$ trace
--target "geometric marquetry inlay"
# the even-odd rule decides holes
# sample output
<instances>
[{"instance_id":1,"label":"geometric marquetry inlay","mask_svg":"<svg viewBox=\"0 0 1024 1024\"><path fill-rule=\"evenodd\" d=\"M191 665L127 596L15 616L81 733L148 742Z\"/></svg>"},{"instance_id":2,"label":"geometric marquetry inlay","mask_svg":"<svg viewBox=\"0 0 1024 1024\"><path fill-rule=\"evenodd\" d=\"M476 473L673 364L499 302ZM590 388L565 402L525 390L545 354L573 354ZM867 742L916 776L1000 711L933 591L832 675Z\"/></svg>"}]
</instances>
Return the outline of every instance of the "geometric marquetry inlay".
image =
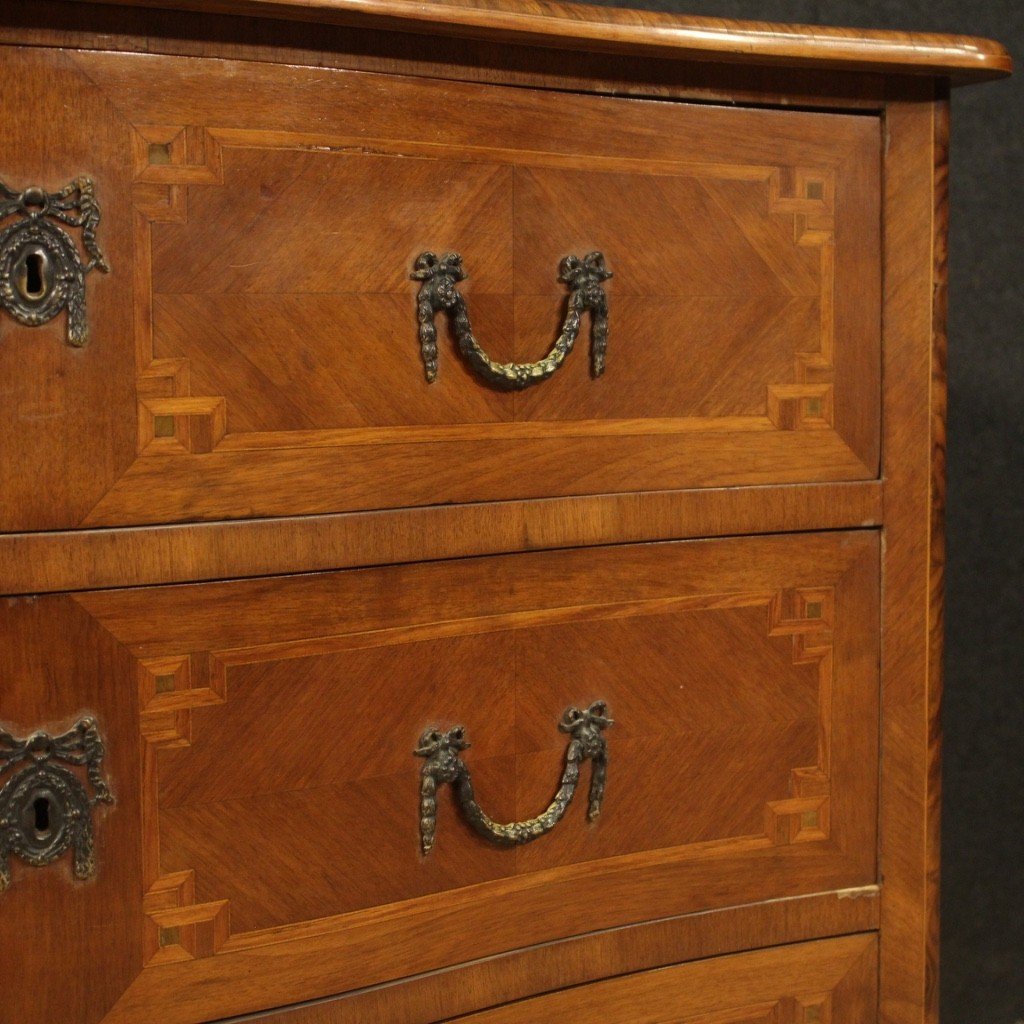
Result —
<instances>
[{"instance_id":1,"label":"geometric marquetry inlay","mask_svg":"<svg viewBox=\"0 0 1024 1024\"><path fill-rule=\"evenodd\" d=\"M157 750L187 746L191 738L192 709L223 703L226 698L224 667L206 653L138 659L137 664L144 757L143 770L144 870L148 887L143 901L146 915L145 961L148 966L210 956L217 952L229 936L230 921L228 901L196 903L193 872L187 871L162 874L159 868Z\"/></svg>"},{"instance_id":2,"label":"geometric marquetry inlay","mask_svg":"<svg viewBox=\"0 0 1024 1024\"><path fill-rule=\"evenodd\" d=\"M191 708L223 703L226 698L223 666L206 654L196 653L188 655L140 659L137 664L143 737L158 747L187 745L190 732Z\"/></svg>"},{"instance_id":3,"label":"geometric marquetry inlay","mask_svg":"<svg viewBox=\"0 0 1024 1024\"><path fill-rule=\"evenodd\" d=\"M197 902L194 870L162 871L160 861L159 801L160 797L158 750L182 750L191 744L193 713L229 701L227 679L231 666L254 666L303 655L303 641L290 644L276 643L230 651L211 651L140 659L137 664L145 761L143 805L146 866L147 964L154 965L215 955L230 935L230 901L223 899ZM829 772L830 722L828 718L833 669L832 643L835 601L833 587L803 587L762 594L684 599L680 607L695 611L741 606L764 609L766 635L789 640L793 665L815 666L818 680L818 758L815 764L794 766L789 773L788 790L765 804L763 833L725 841L734 850L743 843L780 846L828 839L830 791ZM792 1021L828 1021L825 1003L792 1006ZM330 641L318 640L313 650L319 655L330 654ZM542 621L545 613L531 612L533 622ZM353 645L341 636L339 650ZM379 640L366 642L389 643L384 634Z\"/></svg>"},{"instance_id":4,"label":"geometric marquetry inlay","mask_svg":"<svg viewBox=\"0 0 1024 1024\"><path fill-rule=\"evenodd\" d=\"M819 705L824 716L829 710L828 688L832 677L832 626L834 618L834 588L795 588L781 591L769 602L769 636L789 635L792 639L794 664L818 664L820 673L822 692ZM819 761L817 766L795 768L791 773L790 793L786 798L769 802L766 808L765 834L777 845L826 839L829 833L828 722L821 722Z\"/></svg>"},{"instance_id":5,"label":"geometric marquetry inlay","mask_svg":"<svg viewBox=\"0 0 1024 1024\"><path fill-rule=\"evenodd\" d=\"M637 121L619 97L525 90L242 60L161 57L159 84L139 54L74 51L68 73L119 114L109 145L122 270L96 298L118 315L110 365L90 358L67 438L62 416L46 426L58 445L79 445L67 491L30 507L16 495L8 520L30 529L98 528L359 512L551 497L877 479L880 365L879 118L833 112L690 104L645 104ZM556 270L574 239L607 255L613 344L605 377L595 382L575 360L560 377L514 397L454 371L428 386L417 371L414 256L426 248L463 251L473 272L466 286L482 341L499 361L530 362L551 344L551 318L565 298ZM507 474L493 469L513 457L530 463L531 474ZM27 428L14 438L18 459L31 450ZM315 118L297 97L318 96ZM73 384L55 381L55 401ZM446 327L440 345L455 347Z\"/></svg>"},{"instance_id":6,"label":"geometric marquetry inlay","mask_svg":"<svg viewBox=\"0 0 1024 1024\"><path fill-rule=\"evenodd\" d=\"M146 927L144 956L146 967L215 955L228 938L230 929L229 907L226 901L196 904L193 872L185 871L161 876L148 890L144 898L143 905L147 920Z\"/></svg>"},{"instance_id":7,"label":"geometric marquetry inlay","mask_svg":"<svg viewBox=\"0 0 1024 1024\"><path fill-rule=\"evenodd\" d=\"M707 177L735 178L764 182L768 215L791 217L793 245L819 252L820 324L814 349L796 352L792 382L766 385L764 417L747 417L752 428L765 421L778 430L831 429L833 425L835 265L834 226L835 180L832 169L793 167L738 168L727 165L708 165ZM150 286L151 225L155 223L189 223L188 189L195 186L224 186L224 145L244 146L247 133L177 125L139 125L134 141L137 221L137 260L147 271L140 276L143 287ZM227 432L227 411L224 396L192 395L187 358L154 358L152 336L153 312L143 295L137 325L141 371L138 379L140 456L208 453L217 449ZM331 438L307 430L290 443L295 446L331 444ZM261 141L260 150L289 145L286 137L271 142ZM258 434L253 439L236 442L245 448L259 449Z\"/></svg>"}]
</instances>

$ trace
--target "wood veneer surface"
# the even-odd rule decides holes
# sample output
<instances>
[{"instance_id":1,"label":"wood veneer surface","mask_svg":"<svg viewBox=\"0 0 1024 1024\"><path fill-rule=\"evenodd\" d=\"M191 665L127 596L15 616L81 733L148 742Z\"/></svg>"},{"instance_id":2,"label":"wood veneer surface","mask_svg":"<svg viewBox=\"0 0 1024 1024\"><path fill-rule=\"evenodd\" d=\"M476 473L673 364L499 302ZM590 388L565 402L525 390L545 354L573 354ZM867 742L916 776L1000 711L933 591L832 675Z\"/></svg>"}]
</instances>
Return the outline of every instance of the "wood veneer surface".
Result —
<instances>
[{"instance_id":1,"label":"wood veneer surface","mask_svg":"<svg viewBox=\"0 0 1024 1024\"><path fill-rule=\"evenodd\" d=\"M411 3L401 0L120 0L124 5L221 12L319 21L527 42L531 44L615 52L643 51L653 55L689 59L882 70L921 74L949 74L968 82L1010 74L1013 62L1004 47L988 39L929 33L905 33L677 16L654 12L600 8L538 0L475 0Z\"/></svg>"},{"instance_id":2,"label":"wood veneer surface","mask_svg":"<svg viewBox=\"0 0 1024 1024\"><path fill-rule=\"evenodd\" d=\"M879 119L870 116L734 109L548 93L245 62L69 51L9 50L4 69L14 89L32 93L51 80L108 113L103 162L92 161L115 270L88 283L99 325L88 348L68 352L58 323L12 329L0 353L4 379L18 382L18 401L2 406L8 443L0 451L7 530L33 530L294 515L642 490L874 479L878 470L880 360ZM530 362L544 355L566 296L555 278L561 256L601 247L617 271L609 287L614 332L605 375L591 380L585 351L576 352L554 378L523 394L496 391L470 373L443 330L439 378L427 384L416 347L414 259L422 249L460 250L471 277L464 285L480 337L496 358ZM62 125L62 138L40 138L53 179L66 158L95 144L86 120ZM7 175L14 181L40 177L39 159L28 145ZM13 136L37 130L19 104ZM26 471L38 451L51 453L38 472Z\"/></svg>"},{"instance_id":3,"label":"wood veneer surface","mask_svg":"<svg viewBox=\"0 0 1024 1024\"><path fill-rule=\"evenodd\" d=\"M786 1020L802 1022L826 1019L831 1024L862 1024L875 1011L877 940L872 936L853 936L846 938L737 955L619 978L458 1018L468 1024L531 1024L568 1015L584 1024L765 1024Z\"/></svg>"},{"instance_id":4,"label":"wood veneer surface","mask_svg":"<svg viewBox=\"0 0 1024 1024\"><path fill-rule=\"evenodd\" d=\"M313 998L451 966L465 960L468 929L476 957L659 917L873 884L876 878L877 729L877 639L862 623L877 621L879 549L874 530L544 552L216 584L88 592L11 602L1 612L17 686L4 705L5 721L49 721L31 702L34 679L57 676L76 646L75 623L87 623L120 657L116 671L67 670L49 700L95 713L116 759L117 805L103 821L103 857L121 865L106 901L137 930L108 942L109 971L126 991L99 989L108 1017L83 1008L84 1020L181 1024ZM419 761L410 753L425 726L462 721L474 745L467 754L481 801L500 819L530 817L551 797L566 742L555 726L565 706L600 698L613 706L612 773L602 819L591 827L576 806L546 842L518 849L496 849L471 832L443 798L436 847L426 859L417 846ZM40 920L33 895L61 879L16 862L3 932ZM30 957L8 999L30 1011L49 961ZM88 955L88 931L66 936L70 958Z\"/></svg>"},{"instance_id":5,"label":"wood veneer surface","mask_svg":"<svg viewBox=\"0 0 1024 1024\"><path fill-rule=\"evenodd\" d=\"M272 927L255 943L231 934L231 902L210 891L196 904L196 878L186 870L159 877L159 758L187 758L185 721L224 713L223 695L210 687L203 650L174 654L182 636L216 640L188 599L151 607L151 633L137 614L161 593L196 594L199 588L125 592L108 606L113 632L95 616L109 594L6 600L2 613L10 625L2 652L5 725L60 728L79 710L101 713L118 804L99 818L100 857L114 862L94 886L76 886L54 872L19 872L0 923L34 935L39 911L54 919L48 951L27 961L0 960L5 997L22 1019L66 1020L69 993L83 1024L161 1020L186 1024L269 1005L330 996L370 983L354 995L263 1017L284 1024L350 1024L376 1012L409 1024L460 1014L504 1021L542 1004L533 995L677 960L880 928L877 1014L887 1024L932 1024L937 1014L937 907L942 543L947 95L942 79L976 80L1009 72L1006 53L993 44L949 37L887 36L670 19L630 12L465 6L350 3L220 2L221 17L175 14L169 2L141 8L14 2L0 12L0 40L36 48L57 45L97 50L101 25L111 49L330 66L557 89L862 111L883 119L884 358L882 474L879 480L564 498L245 522L49 534L25 532L0 538L0 588L4 593L166 582L690 535L882 525L881 570L881 778L878 861L797 869L802 885L834 886L840 877L865 880L856 889L690 913L609 929L464 963L466 934L489 935L487 921L432 903L413 921L380 910L342 930L319 921L285 936ZM20 462L26 488L104 492L135 456L135 424L113 414L130 390L121 346L100 357L106 386L84 379L72 353L43 345L30 353L34 414L58 407L62 380L78 397L69 409L79 440L104 435L105 454L91 460L69 445L46 479ZM62 149L25 149L25 170L64 180L68 153L94 164L75 119L102 121L100 173L113 194L126 195L140 164L128 162L111 126L120 113L81 73L90 56L19 53L17 59L44 69L42 80L70 101L53 115ZM680 896L656 863L629 877L653 917ZM840 995L824 1011L874 1020L874 966L862 958L853 1002ZM756 900L789 869L782 863L762 874L715 874L719 885ZM195 178L209 173L205 139L194 131L165 140ZM118 263L130 259L132 238L107 216L103 234ZM100 288L91 307L124 338L132 329ZM38 90L28 79L9 91L9 118L30 111ZM57 958L69 969L73 988L25 980ZM246 23L234 15L257 12L281 18L329 19L324 31L271 21ZM291 581L220 585L219 595L280 593ZM609 983L629 998L648 990L646 975ZM769 1020L804 1013L803 1004L767 1002ZM198 777L166 783L172 812ZM285 614L316 621L319 602L309 597ZM188 426L188 444L212 444L217 432ZM486 786L501 800L506 773L483 772ZM150 706L157 677L174 679L173 692ZM863 565L854 592L879 596ZM866 835L877 819L865 813L847 838ZM134 761L141 730L149 737L141 773ZM526 901L526 936L544 903ZM724 608L715 628L743 632ZM163 878L141 904L135 896L153 876ZM542 879L577 866L566 863L537 870ZM481 883L512 893L516 877ZM405 985L387 983L404 971L421 972ZM787 846L801 857L817 840ZM105 950L99 969L93 962L93 941ZM776 951L764 951L756 963L778 963ZM154 203L160 182L141 182ZM245 631L241 612L224 628ZM433 962L422 953L443 937ZM523 323L540 319L524 302ZM545 167L530 180L559 177ZM340 656L316 651L309 663ZM68 505L85 516L90 502ZM558 857L576 857L564 842Z\"/></svg>"}]
</instances>

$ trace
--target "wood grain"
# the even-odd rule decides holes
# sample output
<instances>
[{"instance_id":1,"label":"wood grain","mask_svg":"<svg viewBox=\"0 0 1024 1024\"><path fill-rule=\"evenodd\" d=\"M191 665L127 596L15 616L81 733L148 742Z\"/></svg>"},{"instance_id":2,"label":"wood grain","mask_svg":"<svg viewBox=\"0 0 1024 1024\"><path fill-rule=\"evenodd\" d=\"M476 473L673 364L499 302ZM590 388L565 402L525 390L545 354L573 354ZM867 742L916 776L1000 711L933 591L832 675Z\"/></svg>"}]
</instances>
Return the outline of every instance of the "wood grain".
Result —
<instances>
[{"instance_id":1,"label":"wood grain","mask_svg":"<svg viewBox=\"0 0 1024 1024\"><path fill-rule=\"evenodd\" d=\"M38 599L41 609L73 601L133 658L141 710L142 862L147 920L142 949L147 965L111 1012L110 1021L191 1022L339 992L453 965L466 958L464 932L473 931L477 956L663 916L875 882L876 729L878 692L876 638L863 624L877 620L878 548L875 532L859 531L546 552L221 584L95 592ZM499 850L482 843L443 802L437 848L425 862L417 851L418 763L409 751L425 725L463 720L470 731L481 799L500 817L525 817L549 797L564 748L555 726L563 704L602 696L620 707L606 820L589 832L574 809L546 849Z\"/></svg>"},{"instance_id":2,"label":"wood grain","mask_svg":"<svg viewBox=\"0 0 1024 1024\"><path fill-rule=\"evenodd\" d=\"M227 703L193 714L189 746L159 755L161 860L165 871L196 869L196 901L230 900L233 933L249 932L342 913L508 876L651 850L763 834L768 804L797 795L791 787L794 769L819 765L819 747L830 740L818 724L832 689L831 664L820 659L794 665L792 636L768 633L765 601L738 608L710 608L615 619L595 618L489 633L485 622L466 622L467 635L431 637L435 627L395 631L386 645L307 657L248 654L251 662L226 667ZM615 776L599 829L586 829L580 803L550 837L510 854L476 839L444 798L436 850L425 861L414 855L416 815L399 794L415 794L419 764L409 756L409 744L434 720L465 723L474 747L469 757L479 798L498 821L531 817L546 806L560 773L565 741L556 724L564 708L597 695L609 700L621 725L614 736ZM255 838L240 821L274 821L259 860L249 871L237 869ZM325 848L334 850L331 872L309 871L301 885L291 885L297 865L316 864ZM334 750L328 762L313 773L298 751ZM688 659L700 668L680 674L679 664ZM642 686L629 666L644 663ZM393 708L382 731L380 707Z\"/></svg>"},{"instance_id":3,"label":"wood grain","mask_svg":"<svg viewBox=\"0 0 1024 1024\"><path fill-rule=\"evenodd\" d=\"M779 488L732 488L493 503L200 525L0 535L0 593L20 594L247 577L574 546L765 533L879 526L882 521L882 484L876 481L838 485L795 485Z\"/></svg>"},{"instance_id":4,"label":"wood grain","mask_svg":"<svg viewBox=\"0 0 1024 1024\"><path fill-rule=\"evenodd\" d=\"M52 495L43 518L20 496L34 481L11 478L6 528L87 527L285 515L670 488L867 479L878 474L879 352L878 120L861 116L671 105L613 98L558 95L301 68L91 53L56 56L12 52L7 74L38 83L48 61L74 62L86 94L101 93L122 115L120 148L132 162L135 191L113 194L107 217L134 224L133 302L137 398L112 392L103 409L138 438L138 456L95 503L96 477L84 475L92 508L72 515ZM576 356L555 381L527 396L497 395L473 377L446 342L438 385L426 385L415 347L413 257L423 247L463 249L480 336L497 357L535 358L565 300L554 274L567 249L598 246L622 256L610 301L619 308L616 348L603 379L590 381L586 359ZM80 438L61 434L49 447L81 454ZM306 111L314 93L320 115L311 126ZM685 369L666 374L683 352ZM397 345L405 321L409 345Z\"/></svg>"},{"instance_id":5,"label":"wood grain","mask_svg":"<svg viewBox=\"0 0 1024 1024\"><path fill-rule=\"evenodd\" d=\"M838 375L840 387L861 378L862 431L850 443L871 462L877 418L869 384L877 372L877 232L877 173L843 193L838 243L834 243L831 171L818 170L829 199L801 203L804 182L781 182L751 167L696 165L689 176L458 163L447 160L245 149L227 149L223 159L224 187L191 189L188 221L153 225L154 356L188 359L193 393L226 396L229 433L533 419L544 421L765 415L766 385L831 384L836 347L846 364ZM616 259L612 296L617 356L607 385L591 382L586 360L576 356L550 383L514 398L480 386L444 343L438 385L424 388L420 363L393 340L410 334L408 271L415 254L427 241L462 253L471 277L464 287L478 335L495 359L529 361L547 353L566 294L555 273L564 254L602 248ZM801 208L829 226L822 238L794 244L794 212ZM877 165L878 136L866 130L855 162L873 170ZM341 246L329 262L322 257L336 239L361 238L362 246ZM665 373L681 351L687 359L684 372ZM838 268L831 261L831 245L838 244Z\"/></svg>"},{"instance_id":6,"label":"wood grain","mask_svg":"<svg viewBox=\"0 0 1024 1024\"><path fill-rule=\"evenodd\" d=\"M947 105L924 83L919 89L898 93L887 114L886 225L886 312L890 382L885 401L886 544L883 616L883 673L882 874L885 880L881 950L880 1013L886 1024L918 1024L938 1020L938 916L941 661L945 407L945 340Z\"/></svg>"},{"instance_id":7,"label":"wood grain","mask_svg":"<svg viewBox=\"0 0 1024 1024\"><path fill-rule=\"evenodd\" d=\"M570 1016L583 1024L715 1024L773 1024L777 1021L826 1019L835 1024L862 1024L875 1009L877 946L874 936L851 936L845 938L731 956L618 978L457 1018L467 1024L521 1024Z\"/></svg>"},{"instance_id":8,"label":"wood grain","mask_svg":"<svg viewBox=\"0 0 1024 1024\"><path fill-rule=\"evenodd\" d=\"M257 1016L259 1024L364 1024L369 1020L400 1024L425 1024L544 992L581 985L599 979L702 957L719 956L750 948L871 930L877 918L877 890L869 887L836 894L807 896L663 920L586 935L475 962L340 997Z\"/></svg>"},{"instance_id":9,"label":"wood grain","mask_svg":"<svg viewBox=\"0 0 1024 1024\"><path fill-rule=\"evenodd\" d=\"M822 69L668 61L629 55L534 47L515 43L377 30L343 25L259 18L238 18L230 15L78 3L73 0L8 0L0 13L0 42L63 48L241 59L263 62L334 68L608 94L813 107L830 110L845 108L881 110L885 79L877 74Z\"/></svg>"},{"instance_id":10,"label":"wood grain","mask_svg":"<svg viewBox=\"0 0 1024 1024\"><path fill-rule=\"evenodd\" d=\"M192 1024L255 1011L274 1024L430 1024L439 1020L656 1019L721 1024L936 1024L943 538L948 85L1008 74L1011 60L999 45L969 38L738 23L528 1L200 0L8 1L1 10L7 183L55 188L79 172L96 177L113 274L88 280L93 345L70 351L60 322L29 331L3 319L1 493L0 594L0 631L1 721L18 735L94 712L106 737L116 805L99 813L100 876L88 885L18 863L0 915L3 1010L28 1023ZM562 293L551 272L565 246L609 251L613 328L608 377L590 382L580 352L545 388L515 396L480 390L448 347L435 388L420 391L414 335L397 347L415 292L405 266L420 247L462 248L472 276L464 285L480 336L502 358L536 358L551 338ZM429 719L467 719L480 799L500 817L526 816L550 795L562 748L552 725L562 704L601 695L613 701L612 767L603 821L588 829L575 808L551 837L518 851L493 850L469 834L446 802L432 861L416 855L414 736Z\"/></svg>"},{"instance_id":11,"label":"wood grain","mask_svg":"<svg viewBox=\"0 0 1024 1024\"><path fill-rule=\"evenodd\" d=\"M779 64L951 76L963 81L980 81L1009 74L1013 63L1005 48L991 41L964 36L862 30L688 17L635 10L622 10L555 3L550 0L498 0L483 5L479 0L448 0L412 5L396 0L193 0L120 0L126 6L140 6L349 23L377 28L447 34L603 52L641 52L653 56L734 63Z\"/></svg>"},{"instance_id":12,"label":"wood grain","mask_svg":"<svg viewBox=\"0 0 1024 1024\"><path fill-rule=\"evenodd\" d=\"M117 214L130 188L129 157L123 146L123 123L102 94L87 85L62 54L27 50L11 61L3 59L5 149L0 178L15 191L35 186L56 192L80 174L92 175L97 184L96 199L104 213L98 237L113 270L111 274L93 273L86 278L87 306L92 338L90 345L79 350L66 344L66 315L36 327L21 326L4 311L0 315L0 491L0 530L21 524L30 529L47 529L79 522L134 459L135 423L124 413L134 405L134 359L131 343L131 220ZM48 129L40 132L41 117ZM81 231L69 229L77 240Z\"/></svg>"},{"instance_id":13,"label":"wood grain","mask_svg":"<svg viewBox=\"0 0 1024 1024\"><path fill-rule=\"evenodd\" d=\"M23 739L39 729L56 735L70 727L85 712L96 717L106 750L103 767L115 804L94 808L97 873L88 883L73 879L70 853L45 868L31 867L11 856L11 887L0 895L0 985L3 1020L28 1022L63 1021L75 1024L97 1024L142 968L142 874L140 857L138 708L132 657L93 618L67 599L7 599L0 604L0 727Z\"/></svg>"}]
</instances>

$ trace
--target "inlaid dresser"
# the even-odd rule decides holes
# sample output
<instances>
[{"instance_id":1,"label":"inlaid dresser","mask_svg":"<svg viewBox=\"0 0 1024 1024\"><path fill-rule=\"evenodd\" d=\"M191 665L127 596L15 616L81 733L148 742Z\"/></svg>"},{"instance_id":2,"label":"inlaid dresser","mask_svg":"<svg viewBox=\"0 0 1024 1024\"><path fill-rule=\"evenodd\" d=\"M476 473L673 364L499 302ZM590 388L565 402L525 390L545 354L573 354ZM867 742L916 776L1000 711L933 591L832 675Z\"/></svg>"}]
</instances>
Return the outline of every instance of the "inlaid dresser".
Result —
<instances>
[{"instance_id":1,"label":"inlaid dresser","mask_svg":"<svg viewBox=\"0 0 1024 1024\"><path fill-rule=\"evenodd\" d=\"M1006 51L986 40L727 22L530 2L405 3L398 0L128 0L115 4L6 0L0 12L0 1013L3 1024L306 1024L583 1021L592 1024L921 1024L936 1021L948 89L1010 73Z\"/></svg>"}]
</instances>

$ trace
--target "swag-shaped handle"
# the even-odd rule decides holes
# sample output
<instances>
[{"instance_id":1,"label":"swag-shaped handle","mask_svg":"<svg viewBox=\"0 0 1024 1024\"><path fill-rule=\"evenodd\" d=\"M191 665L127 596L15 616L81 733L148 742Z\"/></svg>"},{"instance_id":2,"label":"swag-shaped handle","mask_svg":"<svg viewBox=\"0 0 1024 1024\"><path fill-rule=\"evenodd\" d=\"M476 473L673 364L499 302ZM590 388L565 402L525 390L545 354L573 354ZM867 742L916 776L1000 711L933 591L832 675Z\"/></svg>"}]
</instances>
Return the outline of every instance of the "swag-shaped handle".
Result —
<instances>
[{"instance_id":1,"label":"swag-shaped handle","mask_svg":"<svg viewBox=\"0 0 1024 1024\"><path fill-rule=\"evenodd\" d=\"M525 821L502 824L491 819L476 802L469 769L458 754L469 746L463 725L443 732L431 727L422 734L415 754L426 759L421 772L420 829L422 852L426 855L432 849L436 828L436 795L439 785L452 784L458 802L471 826L488 841L501 846L521 845L536 839L551 831L564 815L575 794L583 761L593 761L589 799L588 820L594 821L600 813L607 772L607 750L602 731L614 723L607 715L606 702L598 701L583 710L574 706L565 711L558 728L571 735L565 757L565 765L557 792L547 809L536 817Z\"/></svg>"},{"instance_id":2,"label":"swag-shaped handle","mask_svg":"<svg viewBox=\"0 0 1024 1024\"><path fill-rule=\"evenodd\" d=\"M567 308L561 332L547 356L535 363L499 363L490 358L474 337L466 303L456 284L467 277L459 253L448 253L441 257L427 250L417 258L412 278L423 282L417 296L420 347L427 381L433 383L439 371L435 314L442 309L446 312L460 350L476 373L490 384L507 389L519 390L549 378L562 364L578 338L583 311L591 311L592 321L591 372L596 378L604 372L608 333L608 303L602 282L612 277L601 252L591 252L583 258L568 256L561 261L559 277L569 288Z\"/></svg>"}]
</instances>

